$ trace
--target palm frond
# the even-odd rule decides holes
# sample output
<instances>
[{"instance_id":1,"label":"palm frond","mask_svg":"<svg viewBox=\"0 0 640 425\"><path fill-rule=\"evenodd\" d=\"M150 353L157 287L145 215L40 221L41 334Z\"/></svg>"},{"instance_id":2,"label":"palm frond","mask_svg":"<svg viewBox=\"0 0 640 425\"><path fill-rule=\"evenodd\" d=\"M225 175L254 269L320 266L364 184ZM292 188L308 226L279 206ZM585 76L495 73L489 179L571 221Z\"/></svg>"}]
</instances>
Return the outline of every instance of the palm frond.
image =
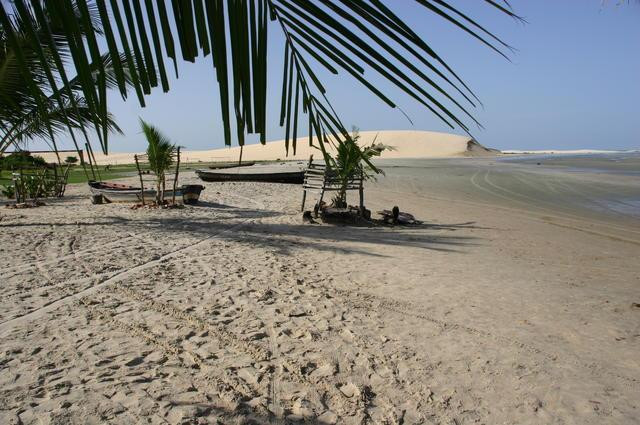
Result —
<instances>
[{"instance_id":1,"label":"palm frond","mask_svg":"<svg viewBox=\"0 0 640 425\"><path fill-rule=\"evenodd\" d=\"M5 58L8 68L0 68L0 99L0 122L23 105L33 108L43 103L43 95L37 84L17 88L16 70L40 82L48 80L50 71L67 89L70 83L65 68L72 64L78 76L73 85L85 99L104 152L108 149L106 127L106 88L117 86L122 96L127 97L129 87L133 86L140 104L145 106L145 96L160 84L164 92L170 89L164 61L171 58L177 75L178 56L188 62L211 55L219 88L225 143L230 146L234 132L239 144L243 146L246 134L259 134L261 142L266 142L267 70L268 27L273 26L284 33L284 60L281 99L280 125L285 127L285 145L295 150L301 123L306 122L310 144L317 144L325 156L325 144L340 144L349 134L329 100L330 95L319 76L318 69L327 69L330 73L349 75L391 108L398 108L398 100L372 83L371 73L394 85L402 94L418 102L448 126L470 133L470 124L480 126L472 111L480 100L436 50L431 40L420 38L414 29L397 16L396 3L377 0L172 0L168 6L165 1L97 0L29 0L15 0L15 10L9 14L7 3L0 3L0 43L11 44L17 55ZM513 48L451 0L413 0L420 11L447 22L498 54L507 58ZM481 0L487 7L505 16L520 20L506 0ZM38 31L37 37L14 37L20 20L33 20ZM108 74L103 54L97 49L99 38L104 38L111 58L123 58L115 63L112 74ZM50 56L28 56L38 43L44 46ZM19 95L13 98L5 94L15 89ZM65 88L66 95L71 102L73 98ZM236 117L232 125L231 108Z\"/></svg>"},{"instance_id":2,"label":"palm frond","mask_svg":"<svg viewBox=\"0 0 640 425\"><path fill-rule=\"evenodd\" d=\"M95 117L83 98L78 97L74 100L77 106L77 111L72 111L70 101L66 98L61 107L51 99L44 115L40 114L37 108L24 115L18 125L11 130L11 137L6 141L12 144L22 145L26 142L33 139L42 139L46 141L51 141L49 130L50 127L54 135L59 136L67 132L69 125L74 129L77 130L84 126L91 125ZM113 115L109 113L105 122L100 121L100 125L106 127L110 133L124 134L117 124Z\"/></svg>"}]
</instances>

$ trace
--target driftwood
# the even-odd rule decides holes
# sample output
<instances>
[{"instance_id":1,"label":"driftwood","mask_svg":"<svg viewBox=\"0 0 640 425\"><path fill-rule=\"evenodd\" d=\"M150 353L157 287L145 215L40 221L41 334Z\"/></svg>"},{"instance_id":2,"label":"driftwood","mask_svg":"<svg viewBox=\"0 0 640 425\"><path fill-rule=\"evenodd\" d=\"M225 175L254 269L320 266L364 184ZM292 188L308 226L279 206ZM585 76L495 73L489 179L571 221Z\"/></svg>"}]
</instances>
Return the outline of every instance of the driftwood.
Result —
<instances>
[{"instance_id":1,"label":"driftwood","mask_svg":"<svg viewBox=\"0 0 640 425\"><path fill-rule=\"evenodd\" d=\"M316 224L316 222L313 218L311 212L312 211L305 211L303 214L303 222L311 224Z\"/></svg>"},{"instance_id":2,"label":"driftwood","mask_svg":"<svg viewBox=\"0 0 640 425\"><path fill-rule=\"evenodd\" d=\"M341 224L371 224L370 222L371 212L365 208L355 207L357 206L349 206L345 208L328 207L323 205L323 207L318 209L321 220L326 223Z\"/></svg>"},{"instance_id":3,"label":"driftwood","mask_svg":"<svg viewBox=\"0 0 640 425\"><path fill-rule=\"evenodd\" d=\"M22 203L9 204L5 205L6 208L13 209L35 208L38 207L47 205L43 202L38 200L32 200L34 201L20 202Z\"/></svg>"},{"instance_id":4,"label":"driftwood","mask_svg":"<svg viewBox=\"0 0 640 425\"><path fill-rule=\"evenodd\" d=\"M404 212L400 212L399 208L396 206L391 210L384 210L376 212L381 215L384 222L394 224L407 225L420 224L420 221L416 220L412 214Z\"/></svg>"},{"instance_id":5,"label":"driftwood","mask_svg":"<svg viewBox=\"0 0 640 425\"><path fill-rule=\"evenodd\" d=\"M165 200L162 204L152 203L139 203L133 204L130 208L131 210L146 209L182 209L186 207L183 204L175 203Z\"/></svg>"},{"instance_id":6,"label":"driftwood","mask_svg":"<svg viewBox=\"0 0 640 425\"><path fill-rule=\"evenodd\" d=\"M419 225L423 222L416 219L412 214L400 211L399 207L395 206L390 210L384 210L376 212L383 218L371 220L371 211L365 208L364 209L354 206L349 206L345 208L339 208L327 205L325 202L320 201L315 206L313 215L321 217L322 222L336 224L366 224L409 225ZM310 223L314 223L311 211L305 211L303 215L303 222Z\"/></svg>"}]
</instances>

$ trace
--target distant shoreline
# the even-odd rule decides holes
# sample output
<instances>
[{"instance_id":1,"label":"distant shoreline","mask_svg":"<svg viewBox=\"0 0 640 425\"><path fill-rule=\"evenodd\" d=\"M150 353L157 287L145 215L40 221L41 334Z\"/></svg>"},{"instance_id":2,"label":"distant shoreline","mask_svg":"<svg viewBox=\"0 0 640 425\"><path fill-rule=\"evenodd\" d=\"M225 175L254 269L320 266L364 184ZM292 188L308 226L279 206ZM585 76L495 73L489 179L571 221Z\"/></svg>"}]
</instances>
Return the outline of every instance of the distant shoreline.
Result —
<instances>
[{"instance_id":1,"label":"distant shoreline","mask_svg":"<svg viewBox=\"0 0 640 425\"><path fill-rule=\"evenodd\" d=\"M601 150L581 149L576 150L503 150L500 152L504 155L538 155L542 154L549 155L567 155L590 154L613 154L636 153L640 152L640 149L622 150Z\"/></svg>"}]
</instances>

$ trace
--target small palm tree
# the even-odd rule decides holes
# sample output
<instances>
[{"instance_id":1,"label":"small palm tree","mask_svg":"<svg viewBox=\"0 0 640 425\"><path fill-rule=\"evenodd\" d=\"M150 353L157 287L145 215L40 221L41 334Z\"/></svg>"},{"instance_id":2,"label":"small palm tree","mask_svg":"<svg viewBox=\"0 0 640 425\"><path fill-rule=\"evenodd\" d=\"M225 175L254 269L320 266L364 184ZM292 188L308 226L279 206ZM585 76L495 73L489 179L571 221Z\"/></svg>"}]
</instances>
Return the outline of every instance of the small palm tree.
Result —
<instances>
[{"instance_id":1,"label":"small palm tree","mask_svg":"<svg viewBox=\"0 0 640 425\"><path fill-rule=\"evenodd\" d=\"M170 141L169 138L162 133L154 126L149 124L140 118L140 125L148 143L147 152L146 150L150 169L156 175L156 202L159 206L164 200L165 178L165 174L169 169L173 163L175 154L177 150L177 146Z\"/></svg>"},{"instance_id":2,"label":"small palm tree","mask_svg":"<svg viewBox=\"0 0 640 425\"><path fill-rule=\"evenodd\" d=\"M388 150L395 150L392 146L385 145L381 143L376 143L375 137L371 145L362 147L357 144L360 137L358 130L354 128L351 136L337 145L337 151L334 158L329 157L328 161L331 170L336 176L340 183L341 188L337 193L333 200L334 206L338 208L345 208L347 205L346 194L349 183L355 176L362 175L363 180L374 178L375 174L385 174L382 170L374 166L371 161L373 157L380 156L383 151Z\"/></svg>"}]
</instances>

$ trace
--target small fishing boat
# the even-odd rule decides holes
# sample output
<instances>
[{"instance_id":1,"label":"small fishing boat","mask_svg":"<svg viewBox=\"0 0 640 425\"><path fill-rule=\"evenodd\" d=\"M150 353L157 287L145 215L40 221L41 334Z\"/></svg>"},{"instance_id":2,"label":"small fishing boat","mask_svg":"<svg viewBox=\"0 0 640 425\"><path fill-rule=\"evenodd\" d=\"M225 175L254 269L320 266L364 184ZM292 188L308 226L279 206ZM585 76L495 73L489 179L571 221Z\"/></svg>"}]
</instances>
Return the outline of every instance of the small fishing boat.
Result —
<instances>
[{"instance_id":1,"label":"small fishing boat","mask_svg":"<svg viewBox=\"0 0 640 425\"><path fill-rule=\"evenodd\" d=\"M94 195L100 195L108 202L137 202L141 200L141 191L139 187L109 182L105 182L89 181L90 192ZM145 197L149 196L149 200L155 198L155 190L149 189L145 189Z\"/></svg>"},{"instance_id":2,"label":"small fishing boat","mask_svg":"<svg viewBox=\"0 0 640 425\"><path fill-rule=\"evenodd\" d=\"M89 181L89 185L92 195L96 196L100 196L107 202L140 202L142 201L140 188L138 187L122 184L109 182L103 182ZM156 195L156 189L145 188L144 193L145 200L153 200ZM170 199L173 194L173 190L168 188L165 192L165 199ZM182 196L182 188L178 188L176 191L176 197ZM199 198L199 191L197 195Z\"/></svg>"},{"instance_id":3,"label":"small fishing boat","mask_svg":"<svg viewBox=\"0 0 640 425\"><path fill-rule=\"evenodd\" d=\"M224 162L214 163L207 168L212 169L226 169L238 167L244 167L253 166L255 163L255 161L250 161L248 162L244 162L240 164L236 162Z\"/></svg>"},{"instance_id":4,"label":"small fishing boat","mask_svg":"<svg viewBox=\"0 0 640 425\"><path fill-rule=\"evenodd\" d=\"M277 183L302 184L304 180L304 164L279 164L277 165L256 165L249 167L235 167L216 170L196 170L196 174L204 181L209 182L260 182Z\"/></svg>"}]
</instances>

